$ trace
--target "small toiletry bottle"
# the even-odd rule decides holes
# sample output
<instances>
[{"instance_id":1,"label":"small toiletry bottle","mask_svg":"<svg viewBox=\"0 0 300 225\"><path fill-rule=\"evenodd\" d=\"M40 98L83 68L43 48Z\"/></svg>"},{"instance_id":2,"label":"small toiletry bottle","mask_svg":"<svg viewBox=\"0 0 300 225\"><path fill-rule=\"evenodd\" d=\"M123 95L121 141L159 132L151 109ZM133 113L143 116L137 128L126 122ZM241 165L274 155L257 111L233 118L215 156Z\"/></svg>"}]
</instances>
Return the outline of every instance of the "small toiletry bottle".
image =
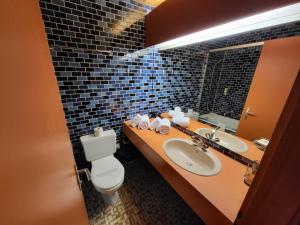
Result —
<instances>
[{"instance_id":1,"label":"small toiletry bottle","mask_svg":"<svg viewBox=\"0 0 300 225\"><path fill-rule=\"evenodd\" d=\"M256 174L259 167L260 161L258 160L254 160L252 166L248 165L246 171L244 175L244 182L248 185L250 186L254 178L254 177Z\"/></svg>"}]
</instances>

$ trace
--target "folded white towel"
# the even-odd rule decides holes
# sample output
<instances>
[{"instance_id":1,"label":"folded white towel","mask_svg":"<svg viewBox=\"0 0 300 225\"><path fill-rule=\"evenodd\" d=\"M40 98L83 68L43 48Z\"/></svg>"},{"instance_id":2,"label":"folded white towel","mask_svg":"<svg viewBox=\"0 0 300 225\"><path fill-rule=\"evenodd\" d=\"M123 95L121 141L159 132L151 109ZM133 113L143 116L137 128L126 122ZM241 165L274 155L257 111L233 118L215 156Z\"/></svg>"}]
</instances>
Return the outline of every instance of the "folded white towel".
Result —
<instances>
[{"instance_id":1,"label":"folded white towel","mask_svg":"<svg viewBox=\"0 0 300 225\"><path fill-rule=\"evenodd\" d=\"M177 112L181 112L181 108L178 106L174 108L174 111Z\"/></svg>"},{"instance_id":2,"label":"folded white towel","mask_svg":"<svg viewBox=\"0 0 300 225\"><path fill-rule=\"evenodd\" d=\"M184 116L184 112L179 111L169 110L168 114L169 114L170 117L183 116Z\"/></svg>"},{"instance_id":3,"label":"folded white towel","mask_svg":"<svg viewBox=\"0 0 300 225\"><path fill-rule=\"evenodd\" d=\"M187 115L190 116L192 115L194 111L192 110L194 109L188 109Z\"/></svg>"},{"instance_id":4,"label":"folded white towel","mask_svg":"<svg viewBox=\"0 0 300 225\"><path fill-rule=\"evenodd\" d=\"M141 119L138 124L138 129L142 129L143 130L148 129L149 123L149 119L148 115L143 115L141 118Z\"/></svg>"},{"instance_id":5,"label":"folded white towel","mask_svg":"<svg viewBox=\"0 0 300 225\"><path fill-rule=\"evenodd\" d=\"M149 128L151 130L155 130L158 125L160 124L161 120L161 118L160 117L156 117L154 120L153 119L151 123L150 121Z\"/></svg>"},{"instance_id":6,"label":"folded white towel","mask_svg":"<svg viewBox=\"0 0 300 225\"><path fill-rule=\"evenodd\" d=\"M134 118L130 120L130 125L133 127L137 127L140 122L142 118L143 117L139 114L137 114Z\"/></svg>"},{"instance_id":7,"label":"folded white towel","mask_svg":"<svg viewBox=\"0 0 300 225\"><path fill-rule=\"evenodd\" d=\"M199 114L200 113L193 111L195 112L193 112L189 114L190 113L185 113L185 117L186 116L194 120L198 120Z\"/></svg>"},{"instance_id":8,"label":"folded white towel","mask_svg":"<svg viewBox=\"0 0 300 225\"><path fill-rule=\"evenodd\" d=\"M166 118L163 119L162 118L159 124L156 128L156 132L159 132L161 134L168 134L170 130L171 125L169 120Z\"/></svg>"},{"instance_id":9,"label":"folded white towel","mask_svg":"<svg viewBox=\"0 0 300 225\"><path fill-rule=\"evenodd\" d=\"M184 117L184 112L175 112L175 117Z\"/></svg>"},{"instance_id":10,"label":"folded white towel","mask_svg":"<svg viewBox=\"0 0 300 225\"><path fill-rule=\"evenodd\" d=\"M172 122L173 122L181 126L186 128L188 127L190 122L190 118L188 117L177 116L173 118Z\"/></svg>"},{"instance_id":11,"label":"folded white towel","mask_svg":"<svg viewBox=\"0 0 300 225\"><path fill-rule=\"evenodd\" d=\"M175 111L174 110L170 110L168 111L169 117L174 117L175 115Z\"/></svg>"}]
</instances>

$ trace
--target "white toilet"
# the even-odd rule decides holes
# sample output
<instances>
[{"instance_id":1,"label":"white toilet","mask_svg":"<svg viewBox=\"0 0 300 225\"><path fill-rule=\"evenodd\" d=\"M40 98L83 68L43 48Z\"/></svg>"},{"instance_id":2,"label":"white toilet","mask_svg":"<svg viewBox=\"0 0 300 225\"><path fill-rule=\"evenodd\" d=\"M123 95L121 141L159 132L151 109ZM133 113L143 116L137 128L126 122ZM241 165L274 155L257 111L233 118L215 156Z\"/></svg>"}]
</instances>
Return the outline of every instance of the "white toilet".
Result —
<instances>
[{"instance_id":1,"label":"white toilet","mask_svg":"<svg viewBox=\"0 0 300 225\"><path fill-rule=\"evenodd\" d=\"M88 135L80 137L80 140L84 150L85 154L86 160L91 162L92 166L91 173L91 179L95 189L101 193L105 202L111 205L115 204L119 197L117 191L122 185L124 178L124 168L122 164L113 155L116 151L116 133L112 130L102 132L104 133L100 136Z\"/></svg>"}]
</instances>

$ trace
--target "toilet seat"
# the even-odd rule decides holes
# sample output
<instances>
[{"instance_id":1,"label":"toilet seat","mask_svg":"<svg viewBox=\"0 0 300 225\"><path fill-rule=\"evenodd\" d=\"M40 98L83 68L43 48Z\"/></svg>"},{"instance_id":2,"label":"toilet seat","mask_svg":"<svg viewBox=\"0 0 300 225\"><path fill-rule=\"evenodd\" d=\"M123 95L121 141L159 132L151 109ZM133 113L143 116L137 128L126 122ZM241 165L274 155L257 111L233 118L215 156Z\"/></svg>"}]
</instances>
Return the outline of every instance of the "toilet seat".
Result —
<instances>
[{"instance_id":1,"label":"toilet seat","mask_svg":"<svg viewBox=\"0 0 300 225\"><path fill-rule=\"evenodd\" d=\"M92 160L91 179L93 184L98 191L103 192L109 192L113 191L117 189L122 185L124 178L124 168L122 164L112 155L93 161Z\"/></svg>"}]
</instances>

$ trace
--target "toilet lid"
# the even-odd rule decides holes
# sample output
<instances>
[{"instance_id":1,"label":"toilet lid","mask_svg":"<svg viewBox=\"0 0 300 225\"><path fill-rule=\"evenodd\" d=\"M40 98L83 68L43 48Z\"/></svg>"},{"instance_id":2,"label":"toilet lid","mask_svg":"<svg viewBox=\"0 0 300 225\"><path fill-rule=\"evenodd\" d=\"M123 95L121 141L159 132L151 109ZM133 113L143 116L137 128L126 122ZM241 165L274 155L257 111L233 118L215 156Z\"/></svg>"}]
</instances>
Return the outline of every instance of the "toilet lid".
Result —
<instances>
[{"instance_id":1,"label":"toilet lid","mask_svg":"<svg viewBox=\"0 0 300 225\"><path fill-rule=\"evenodd\" d=\"M108 189L112 188L116 186L122 182L124 178L124 168L122 164L113 156L109 156L93 161L92 162L92 168L91 172L92 182L94 185L101 189Z\"/></svg>"}]
</instances>

